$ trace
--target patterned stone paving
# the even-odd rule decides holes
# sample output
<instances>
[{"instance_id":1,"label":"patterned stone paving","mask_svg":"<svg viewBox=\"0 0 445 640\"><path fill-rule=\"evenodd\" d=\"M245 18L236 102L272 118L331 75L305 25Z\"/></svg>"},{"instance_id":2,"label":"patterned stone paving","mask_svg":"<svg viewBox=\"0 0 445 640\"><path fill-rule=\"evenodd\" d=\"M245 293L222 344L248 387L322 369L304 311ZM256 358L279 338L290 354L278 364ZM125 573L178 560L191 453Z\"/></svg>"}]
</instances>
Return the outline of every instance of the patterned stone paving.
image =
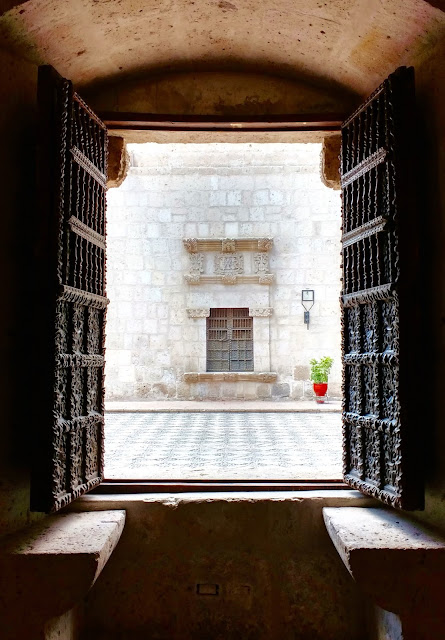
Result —
<instances>
[{"instance_id":1,"label":"patterned stone paving","mask_svg":"<svg viewBox=\"0 0 445 640\"><path fill-rule=\"evenodd\" d=\"M150 479L250 479L341 479L341 413L284 413L262 412L253 413L219 412L151 413L107 413L105 424L105 474L107 478Z\"/></svg>"}]
</instances>

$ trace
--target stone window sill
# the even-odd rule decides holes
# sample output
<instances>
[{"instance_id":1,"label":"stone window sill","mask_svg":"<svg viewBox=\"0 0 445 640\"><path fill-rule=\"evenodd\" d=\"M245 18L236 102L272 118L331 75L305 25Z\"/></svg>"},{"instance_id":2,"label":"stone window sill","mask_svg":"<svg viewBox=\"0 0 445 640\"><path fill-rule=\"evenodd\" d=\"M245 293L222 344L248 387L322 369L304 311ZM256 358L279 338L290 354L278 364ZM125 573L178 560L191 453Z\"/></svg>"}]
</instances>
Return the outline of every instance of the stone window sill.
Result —
<instances>
[{"instance_id":1,"label":"stone window sill","mask_svg":"<svg viewBox=\"0 0 445 640\"><path fill-rule=\"evenodd\" d=\"M252 284L269 285L273 284L276 275L269 273L265 273L263 274L239 275L240 274L220 275L212 275L188 274L184 275L184 278L187 283L191 285L212 284L234 285L239 284Z\"/></svg>"},{"instance_id":2,"label":"stone window sill","mask_svg":"<svg viewBox=\"0 0 445 640\"><path fill-rule=\"evenodd\" d=\"M184 374L184 381L188 383L205 382L275 382L277 378L277 373L271 372L204 372L198 373L188 372Z\"/></svg>"}]
</instances>

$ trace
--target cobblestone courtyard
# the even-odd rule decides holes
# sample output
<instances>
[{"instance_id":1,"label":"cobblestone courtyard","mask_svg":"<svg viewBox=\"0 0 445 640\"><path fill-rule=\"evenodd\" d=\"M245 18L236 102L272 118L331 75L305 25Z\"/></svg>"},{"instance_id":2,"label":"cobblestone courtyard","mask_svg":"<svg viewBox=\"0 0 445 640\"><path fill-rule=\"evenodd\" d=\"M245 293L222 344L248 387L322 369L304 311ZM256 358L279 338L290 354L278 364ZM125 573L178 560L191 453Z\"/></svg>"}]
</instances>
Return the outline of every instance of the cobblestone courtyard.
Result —
<instances>
[{"instance_id":1,"label":"cobblestone courtyard","mask_svg":"<svg viewBox=\"0 0 445 640\"><path fill-rule=\"evenodd\" d=\"M341 479L341 413L219 412L178 412L118 413L108 412L105 418L105 473L107 478L150 479L300 479Z\"/></svg>"}]
</instances>

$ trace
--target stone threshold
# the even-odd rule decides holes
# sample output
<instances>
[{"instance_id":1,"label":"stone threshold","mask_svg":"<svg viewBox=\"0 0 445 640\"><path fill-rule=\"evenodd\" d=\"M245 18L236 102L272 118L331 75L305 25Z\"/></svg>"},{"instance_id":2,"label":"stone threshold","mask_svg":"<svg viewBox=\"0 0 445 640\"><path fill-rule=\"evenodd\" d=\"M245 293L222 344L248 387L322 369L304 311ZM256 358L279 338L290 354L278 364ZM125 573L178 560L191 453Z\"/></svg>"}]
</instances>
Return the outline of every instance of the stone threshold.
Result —
<instances>
[{"instance_id":1,"label":"stone threshold","mask_svg":"<svg viewBox=\"0 0 445 640\"><path fill-rule=\"evenodd\" d=\"M341 401L334 399L326 400L324 404L317 404L314 399L308 400L292 400L288 398L245 400L237 399L215 400L204 401L200 400L140 400L135 399L125 400L107 400L105 404L105 413L147 413L151 412L158 413L193 413L208 412L259 413L263 412L282 413L308 413L341 412Z\"/></svg>"},{"instance_id":2,"label":"stone threshold","mask_svg":"<svg viewBox=\"0 0 445 640\"><path fill-rule=\"evenodd\" d=\"M186 372L184 375L184 381L188 383L207 382L261 382L266 383L275 382L277 378L277 373L271 372L202 372L198 373L190 372Z\"/></svg>"},{"instance_id":3,"label":"stone threshold","mask_svg":"<svg viewBox=\"0 0 445 640\"><path fill-rule=\"evenodd\" d=\"M214 490L209 492L205 491L191 491L187 493L179 493L175 491L162 493L150 491L144 492L132 492L121 493L117 491L113 493L101 494L96 490L79 498L76 502L68 506L67 510L87 511L115 509L128 509L128 503L140 503L142 508L163 504L173 507L183 504L202 503L204 508L209 503L240 503L245 502L251 504L255 502L281 503L285 502L289 503L314 502L322 509L328 507L346 508L363 507L370 508L376 506L376 500L348 487L344 490L334 486L332 489L318 489L306 490L302 489L288 490L280 490L260 489L253 491Z\"/></svg>"}]
</instances>

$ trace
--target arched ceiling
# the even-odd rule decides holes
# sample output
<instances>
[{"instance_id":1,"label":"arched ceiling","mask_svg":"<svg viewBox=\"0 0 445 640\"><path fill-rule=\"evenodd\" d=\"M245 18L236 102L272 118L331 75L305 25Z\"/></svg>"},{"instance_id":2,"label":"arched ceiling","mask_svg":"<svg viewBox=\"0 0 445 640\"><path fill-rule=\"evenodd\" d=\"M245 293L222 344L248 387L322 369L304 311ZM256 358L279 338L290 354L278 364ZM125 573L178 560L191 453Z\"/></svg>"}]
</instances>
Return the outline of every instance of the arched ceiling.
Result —
<instances>
[{"instance_id":1,"label":"arched ceiling","mask_svg":"<svg viewBox=\"0 0 445 640\"><path fill-rule=\"evenodd\" d=\"M72 79L76 86L87 89L104 83L113 84L145 74L192 71L222 71L264 74L305 83L327 92L363 96L372 90L384 77L398 66L426 56L445 33L445 15L439 7L441 0L268 0L63 0L30 0L20 3L3 0L4 13L0 18L0 43L15 53L34 62L51 64L62 74Z\"/></svg>"}]
</instances>

